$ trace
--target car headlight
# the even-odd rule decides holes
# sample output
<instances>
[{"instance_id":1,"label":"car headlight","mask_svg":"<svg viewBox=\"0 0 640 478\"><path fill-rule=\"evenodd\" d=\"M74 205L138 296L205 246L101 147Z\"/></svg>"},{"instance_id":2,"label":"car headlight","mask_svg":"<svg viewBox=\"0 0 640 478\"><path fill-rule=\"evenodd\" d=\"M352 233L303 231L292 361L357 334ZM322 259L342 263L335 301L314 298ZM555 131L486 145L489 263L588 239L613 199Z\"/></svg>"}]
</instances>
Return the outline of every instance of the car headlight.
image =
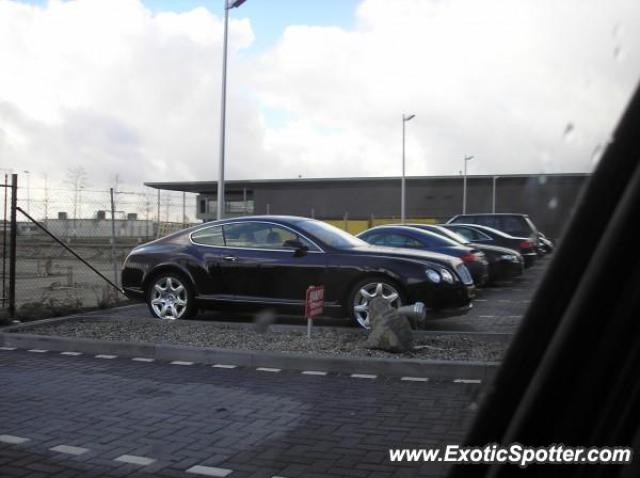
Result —
<instances>
[{"instance_id":1,"label":"car headlight","mask_svg":"<svg viewBox=\"0 0 640 478\"><path fill-rule=\"evenodd\" d=\"M441 276L443 281L449 284L453 284L455 279L454 278L452 274L446 269L442 269L440 270L440 274Z\"/></svg>"},{"instance_id":2,"label":"car headlight","mask_svg":"<svg viewBox=\"0 0 640 478\"><path fill-rule=\"evenodd\" d=\"M436 284L441 282L441 278L440 274L436 271L432 269L426 268L425 273L427 277L431 282L436 283Z\"/></svg>"}]
</instances>

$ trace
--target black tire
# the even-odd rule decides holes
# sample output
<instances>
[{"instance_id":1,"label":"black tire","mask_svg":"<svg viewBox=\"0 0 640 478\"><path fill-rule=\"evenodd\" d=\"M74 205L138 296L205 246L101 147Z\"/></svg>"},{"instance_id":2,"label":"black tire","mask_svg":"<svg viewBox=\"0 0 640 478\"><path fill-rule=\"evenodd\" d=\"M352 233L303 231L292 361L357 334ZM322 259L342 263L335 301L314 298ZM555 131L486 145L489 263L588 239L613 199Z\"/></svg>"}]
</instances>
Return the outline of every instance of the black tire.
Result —
<instances>
[{"instance_id":1,"label":"black tire","mask_svg":"<svg viewBox=\"0 0 640 478\"><path fill-rule=\"evenodd\" d=\"M391 301L391 306L398 307L406 303L404 291L401 286L391 279L379 276L372 276L357 282L352 288L347 299L346 308L347 313L352 322L359 327L368 328L368 313L365 321L364 319L365 313L356 311L356 300L363 306L363 299L361 291L364 289L371 290L378 286L378 284L382 284L382 296L389 296L392 291L397 294L397 298Z\"/></svg>"},{"instance_id":2,"label":"black tire","mask_svg":"<svg viewBox=\"0 0 640 478\"><path fill-rule=\"evenodd\" d=\"M145 295L145 299L151 314L155 318L162 320L190 319L197 311L195 300L194 287L188 278L183 273L168 270L156 273L149 281ZM161 310L165 310L164 315ZM163 309L162 304L166 307Z\"/></svg>"}]
</instances>

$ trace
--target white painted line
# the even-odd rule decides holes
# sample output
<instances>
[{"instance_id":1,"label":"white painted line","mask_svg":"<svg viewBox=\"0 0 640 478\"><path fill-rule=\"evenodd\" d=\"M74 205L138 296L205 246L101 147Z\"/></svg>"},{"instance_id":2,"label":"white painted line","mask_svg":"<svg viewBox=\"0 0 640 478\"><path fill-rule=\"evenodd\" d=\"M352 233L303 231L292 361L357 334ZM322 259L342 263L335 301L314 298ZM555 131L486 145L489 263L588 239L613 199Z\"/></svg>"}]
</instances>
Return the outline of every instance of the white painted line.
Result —
<instances>
[{"instance_id":1,"label":"white painted line","mask_svg":"<svg viewBox=\"0 0 640 478\"><path fill-rule=\"evenodd\" d=\"M259 367L255 369L258 371L267 372L276 373L281 371L281 369L277 368Z\"/></svg>"},{"instance_id":2,"label":"white painted line","mask_svg":"<svg viewBox=\"0 0 640 478\"><path fill-rule=\"evenodd\" d=\"M212 365L212 368L216 368L231 369L237 368L237 365L225 364L216 364Z\"/></svg>"},{"instance_id":3,"label":"white painted line","mask_svg":"<svg viewBox=\"0 0 640 478\"><path fill-rule=\"evenodd\" d=\"M479 318L494 318L497 316L489 315L480 315Z\"/></svg>"},{"instance_id":4,"label":"white painted line","mask_svg":"<svg viewBox=\"0 0 640 478\"><path fill-rule=\"evenodd\" d=\"M78 456L88 452L90 450L86 448L64 445L59 445L55 447L49 449L51 451Z\"/></svg>"},{"instance_id":5,"label":"white painted line","mask_svg":"<svg viewBox=\"0 0 640 478\"><path fill-rule=\"evenodd\" d=\"M44 353L48 352L48 350L40 349L29 349L28 352L37 353Z\"/></svg>"},{"instance_id":6,"label":"white painted line","mask_svg":"<svg viewBox=\"0 0 640 478\"><path fill-rule=\"evenodd\" d=\"M104 359L114 359L118 356L114 355L110 355L98 354L100 355L95 355L95 358Z\"/></svg>"},{"instance_id":7,"label":"white painted line","mask_svg":"<svg viewBox=\"0 0 640 478\"><path fill-rule=\"evenodd\" d=\"M10 444L22 444L28 441L29 441L29 439L11 435L0 435L0 442Z\"/></svg>"},{"instance_id":8,"label":"white painted line","mask_svg":"<svg viewBox=\"0 0 640 478\"><path fill-rule=\"evenodd\" d=\"M522 318L522 316L520 315L510 315L512 316L507 316L507 318Z\"/></svg>"},{"instance_id":9,"label":"white painted line","mask_svg":"<svg viewBox=\"0 0 640 478\"><path fill-rule=\"evenodd\" d=\"M79 352L68 351L67 351L59 353L62 355L71 356L79 356L83 354Z\"/></svg>"},{"instance_id":10,"label":"white painted line","mask_svg":"<svg viewBox=\"0 0 640 478\"><path fill-rule=\"evenodd\" d=\"M369 374L351 374L350 376L351 378L368 379L376 379L377 377L377 375Z\"/></svg>"},{"instance_id":11,"label":"white painted line","mask_svg":"<svg viewBox=\"0 0 640 478\"><path fill-rule=\"evenodd\" d=\"M423 382L427 382L429 379L426 377L413 377L408 376L400 378L402 381L406 381Z\"/></svg>"},{"instance_id":12,"label":"white painted line","mask_svg":"<svg viewBox=\"0 0 640 478\"><path fill-rule=\"evenodd\" d=\"M230 474L233 470L223 468L206 466L200 465L195 465L185 471L188 473L198 474L200 475L212 477L225 477Z\"/></svg>"},{"instance_id":13,"label":"white painted line","mask_svg":"<svg viewBox=\"0 0 640 478\"><path fill-rule=\"evenodd\" d=\"M474 302L485 302L488 300L484 299L473 299Z\"/></svg>"},{"instance_id":14,"label":"white painted line","mask_svg":"<svg viewBox=\"0 0 640 478\"><path fill-rule=\"evenodd\" d=\"M182 361L173 361L169 363L173 365L190 366L194 364L194 362Z\"/></svg>"},{"instance_id":15,"label":"white painted line","mask_svg":"<svg viewBox=\"0 0 640 478\"><path fill-rule=\"evenodd\" d=\"M149 465L155 462L156 460L151 458L139 456L131 455L122 455L122 456L115 458L114 461L143 466Z\"/></svg>"},{"instance_id":16,"label":"white painted line","mask_svg":"<svg viewBox=\"0 0 640 478\"><path fill-rule=\"evenodd\" d=\"M131 359L132 361L143 362L153 362L156 360L152 358L140 357L135 357Z\"/></svg>"},{"instance_id":17,"label":"white painted line","mask_svg":"<svg viewBox=\"0 0 640 478\"><path fill-rule=\"evenodd\" d=\"M316 371L310 370L308 371L304 371L300 372L304 375L322 376L326 376L327 374L327 372L323 371Z\"/></svg>"},{"instance_id":18,"label":"white painted line","mask_svg":"<svg viewBox=\"0 0 640 478\"><path fill-rule=\"evenodd\" d=\"M5 351L13 351L17 349L14 347L0 347L0 350Z\"/></svg>"},{"instance_id":19,"label":"white painted line","mask_svg":"<svg viewBox=\"0 0 640 478\"><path fill-rule=\"evenodd\" d=\"M480 379L456 379L452 381L455 383L474 384L478 384L482 382Z\"/></svg>"}]
</instances>

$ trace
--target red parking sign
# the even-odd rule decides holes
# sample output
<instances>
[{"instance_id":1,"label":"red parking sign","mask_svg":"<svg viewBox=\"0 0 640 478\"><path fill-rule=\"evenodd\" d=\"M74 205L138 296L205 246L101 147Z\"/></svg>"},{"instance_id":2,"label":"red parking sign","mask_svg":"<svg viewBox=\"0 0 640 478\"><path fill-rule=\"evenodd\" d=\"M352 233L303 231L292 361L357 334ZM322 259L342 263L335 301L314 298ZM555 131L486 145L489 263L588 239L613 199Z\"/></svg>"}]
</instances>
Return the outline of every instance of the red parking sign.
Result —
<instances>
[{"instance_id":1,"label":"red parking sign","mask_svg":"<svg viewBox=\"0 0 640 478\"><path fill-rule=\"evenodd\" d=\"M312 286L308 287L306 292L305 309L305 316L307 319L311 319L315 316L319 315L323 312L324 300L324 293L325 289L323 285L319 286Z\"/></svg>"}]
</instances>

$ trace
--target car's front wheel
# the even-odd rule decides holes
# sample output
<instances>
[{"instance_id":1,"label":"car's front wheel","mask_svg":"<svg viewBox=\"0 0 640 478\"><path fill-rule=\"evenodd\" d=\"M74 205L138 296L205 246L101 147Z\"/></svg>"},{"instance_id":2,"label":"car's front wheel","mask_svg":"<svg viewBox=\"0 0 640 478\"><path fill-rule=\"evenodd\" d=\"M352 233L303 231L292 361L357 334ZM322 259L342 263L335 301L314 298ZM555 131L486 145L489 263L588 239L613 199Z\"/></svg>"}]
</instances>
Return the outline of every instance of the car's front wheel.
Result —
<instances>
[{"instance_id":1,"label":"car's front wheel","mask_svg":"<svg viewBox=\"0 0 640 478\"><path fill-rule=\"evenodd\" d=\"M169 272L159 274L151 280L147 292L147 303L153 316L159 319L166 320L186 319L192 316L196 311L193 289L189 281L180 274Z\"/></svg>"},{"instance_id":2,"label":"car's front wheel","mask_svg":"<svg viewBox=\"0 0 640 478\"><path fill-rule=\"evenodd\" d=\"M358 282L353 288L348 301L348 304L352 319L356 325L367 329L370 327L369 314L369 307L370 303L374 298L381 297L393 307L397 308L401 306L403 302L403 296L401 288L391 281L387 279L377 278L371 278Z\"/></svg>"}]
</instances>

